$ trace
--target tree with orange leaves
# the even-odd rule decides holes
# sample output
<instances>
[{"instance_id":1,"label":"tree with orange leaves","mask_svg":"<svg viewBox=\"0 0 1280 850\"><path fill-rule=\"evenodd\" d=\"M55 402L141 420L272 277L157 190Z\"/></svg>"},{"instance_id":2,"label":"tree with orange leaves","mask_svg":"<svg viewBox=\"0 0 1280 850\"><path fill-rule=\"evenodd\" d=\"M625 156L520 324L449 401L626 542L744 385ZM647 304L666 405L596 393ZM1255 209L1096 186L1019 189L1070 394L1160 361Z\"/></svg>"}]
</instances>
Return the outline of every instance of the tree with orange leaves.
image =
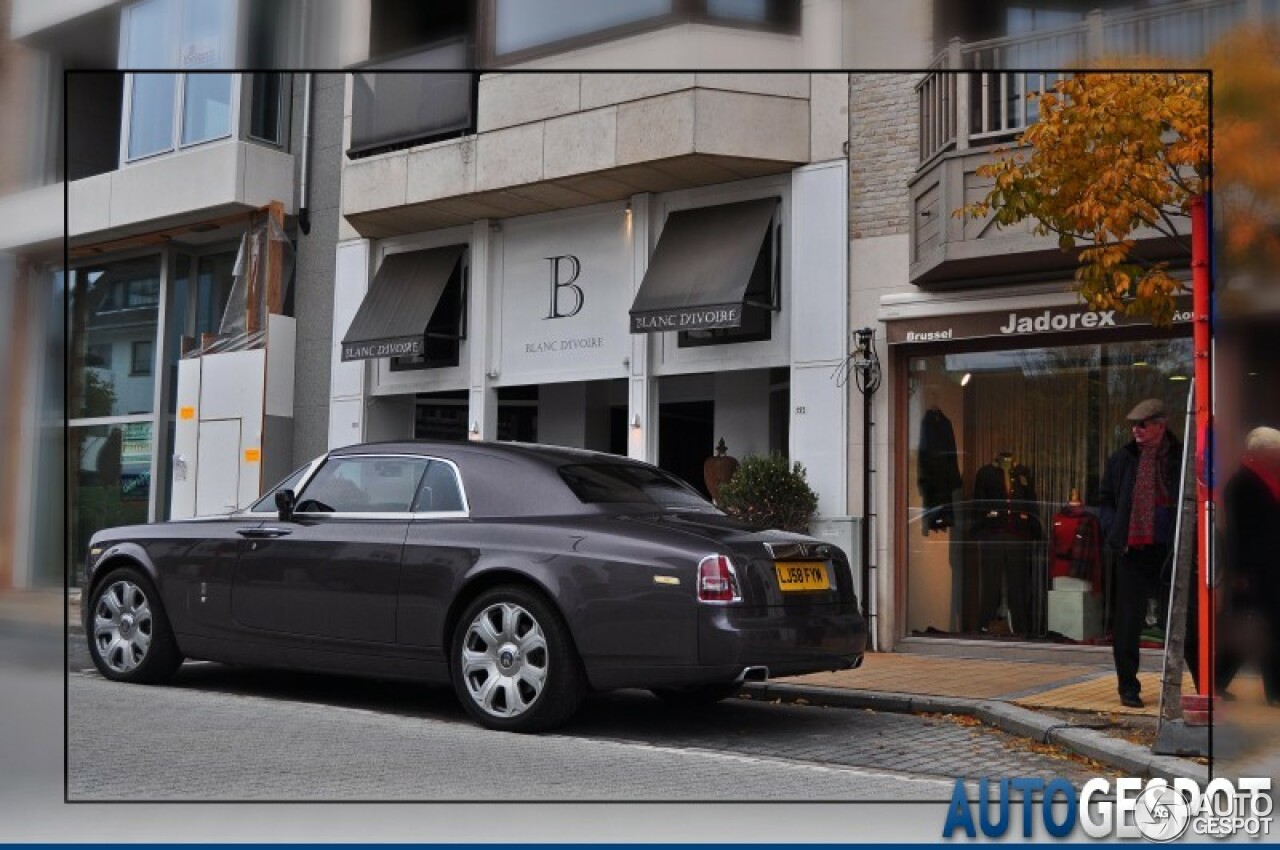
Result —
<instances>
[{"instance_id":1,"label":"tree with orange leaves","mask_svg":"<svg viewBox=\"0 0 1280 850\"><path fill-rule=\"evenodd\" d=\"M1032 218L1037 235L1056 234L1063 251L1079 250L1075 280L1080 294L1092 309L1116 309L1132 315L1149 314L1156 323L1168 323L1174 311L1174 299L1185 286L1170 274L1167 261L1147 261L1133 250L1142 236L1160 234L1189 247L1186 224L1190 200L1206 191L1209 172L1209 80L1206 74L1090 72L1060 80L1052 91L1038 95L1040 120L1026 129L1018 139L1030 151L1017 150L979 168L979 175L995 180L985 199L956 211L956 215L983 218L993 215L998 226L1009 226Z\"/></svg>"}]
</instances>

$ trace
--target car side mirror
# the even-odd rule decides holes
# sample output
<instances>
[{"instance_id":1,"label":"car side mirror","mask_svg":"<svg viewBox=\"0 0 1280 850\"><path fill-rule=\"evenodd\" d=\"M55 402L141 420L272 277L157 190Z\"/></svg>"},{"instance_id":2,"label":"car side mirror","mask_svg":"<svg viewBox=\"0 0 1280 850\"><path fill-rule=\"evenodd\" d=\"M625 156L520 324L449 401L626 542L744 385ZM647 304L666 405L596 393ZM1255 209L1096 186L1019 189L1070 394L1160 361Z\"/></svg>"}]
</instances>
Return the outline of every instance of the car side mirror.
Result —
<instances>
[{"instance_id":1,"label":"car side mirror","mask_svg":"<svg viewBox=\"0 0 1280 850\"><path fill-rule=\"evenodd\" d=\"M296 495L293 490L289 489L279 491L275 495L275 501L278 511L279 522L288 522L292 521L296 503Z\"/></svg>"}]
</instances>

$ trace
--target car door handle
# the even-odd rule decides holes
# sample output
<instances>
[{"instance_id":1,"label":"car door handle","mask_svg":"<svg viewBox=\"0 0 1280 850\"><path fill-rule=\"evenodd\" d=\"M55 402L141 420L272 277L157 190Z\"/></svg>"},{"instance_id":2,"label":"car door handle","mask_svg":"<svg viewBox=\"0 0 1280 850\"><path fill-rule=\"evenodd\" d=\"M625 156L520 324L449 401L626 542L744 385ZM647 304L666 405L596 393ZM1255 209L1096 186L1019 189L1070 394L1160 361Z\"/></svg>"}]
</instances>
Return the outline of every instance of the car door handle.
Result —
<instances>
[{"instance_id":1,"label":"car door handle","mask_svg":"<svg viewBox=\"0 0 1280 850\"><path fill-rule=\"evenodd\" d=\"M237 534L246 538L273 538L285 536L292 533L291 529L276 527L256 527L252 528L242 528L237 530Z\"/></svg>"}]
</instances>

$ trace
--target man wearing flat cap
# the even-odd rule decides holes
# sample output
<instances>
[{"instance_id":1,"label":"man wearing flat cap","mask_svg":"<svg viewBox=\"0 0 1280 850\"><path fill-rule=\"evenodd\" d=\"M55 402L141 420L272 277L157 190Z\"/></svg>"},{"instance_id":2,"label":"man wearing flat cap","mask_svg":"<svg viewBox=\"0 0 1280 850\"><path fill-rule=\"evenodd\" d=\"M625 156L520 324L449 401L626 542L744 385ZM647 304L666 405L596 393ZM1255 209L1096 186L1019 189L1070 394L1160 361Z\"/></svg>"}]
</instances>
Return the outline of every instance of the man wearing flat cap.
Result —
<instances>
[{"instance_id":1,"label":"man wearing flat cap","mask_svg":"<svg viewBox=\"0 0 1280 850\"><path fill-rule=\"evenodd\" d=\"M1122 705L1143 708L1138 677L1140 639L1150 598L1159 586L1162 569L1170 556L1180 474L1181 444L1167 429L1165 402L1154 397L1140 402L1128 413L1133 439L1109 458L1101 483L1099 497L1101 522L1105 543L1118 554L1115 581L1113 625L1113 653Z\"/></svg>"}]
</instances>

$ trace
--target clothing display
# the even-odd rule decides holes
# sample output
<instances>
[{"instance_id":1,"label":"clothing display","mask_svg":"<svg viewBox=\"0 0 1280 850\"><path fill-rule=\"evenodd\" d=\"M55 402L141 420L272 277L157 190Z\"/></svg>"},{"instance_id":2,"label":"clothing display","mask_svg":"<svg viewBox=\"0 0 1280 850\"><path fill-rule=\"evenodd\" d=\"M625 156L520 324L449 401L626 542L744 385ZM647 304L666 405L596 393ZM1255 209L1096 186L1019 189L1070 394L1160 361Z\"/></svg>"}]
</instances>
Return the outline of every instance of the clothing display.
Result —
<instances>
[{"instance_id":1,"label":"clothing display","mask_svg":"<svg viewBox=\"0 0 1280 850\"><path fill-rule=\"evenodd\" d=\"M1050 578L1069 577L1088 581L1094 594L1103 590L1103 570L1101 525L1096 515L1077 501L1066 505L1053 517L1051 559L1049 573Z\"/></svg>"},{"instance_id":2,"label":"clothing display","mask_svg":"<svg viewBox=\"0 0 1280 850\"><path fill-rule=\"evenodd\" d=\"M937 531L949 529L956 523L953 504L956 490L963 486L953 425L946 415L935 406L925 412L921 424L918 451L918 470L917 481L925 512L921 530L926 535L932 530Z\"/></svg>"},{"instance_id":3,"label":"clothing display","mask_svg":"<svg viewBox=\"0 0 1280 850\"><path fill-rule=\"evenodd\" d=\"M1017 462L1009 452L1003 452L991 463L983 466L976 472L973 490L973 520L970 536L975 545L979 578L979 628L986 628L1006 611L1011 632L1025 634L1031 631L1031 592L1035 544L1043 536L1038 516L1033 476L1029 468Z\"/></svg>"}]
</instances>

